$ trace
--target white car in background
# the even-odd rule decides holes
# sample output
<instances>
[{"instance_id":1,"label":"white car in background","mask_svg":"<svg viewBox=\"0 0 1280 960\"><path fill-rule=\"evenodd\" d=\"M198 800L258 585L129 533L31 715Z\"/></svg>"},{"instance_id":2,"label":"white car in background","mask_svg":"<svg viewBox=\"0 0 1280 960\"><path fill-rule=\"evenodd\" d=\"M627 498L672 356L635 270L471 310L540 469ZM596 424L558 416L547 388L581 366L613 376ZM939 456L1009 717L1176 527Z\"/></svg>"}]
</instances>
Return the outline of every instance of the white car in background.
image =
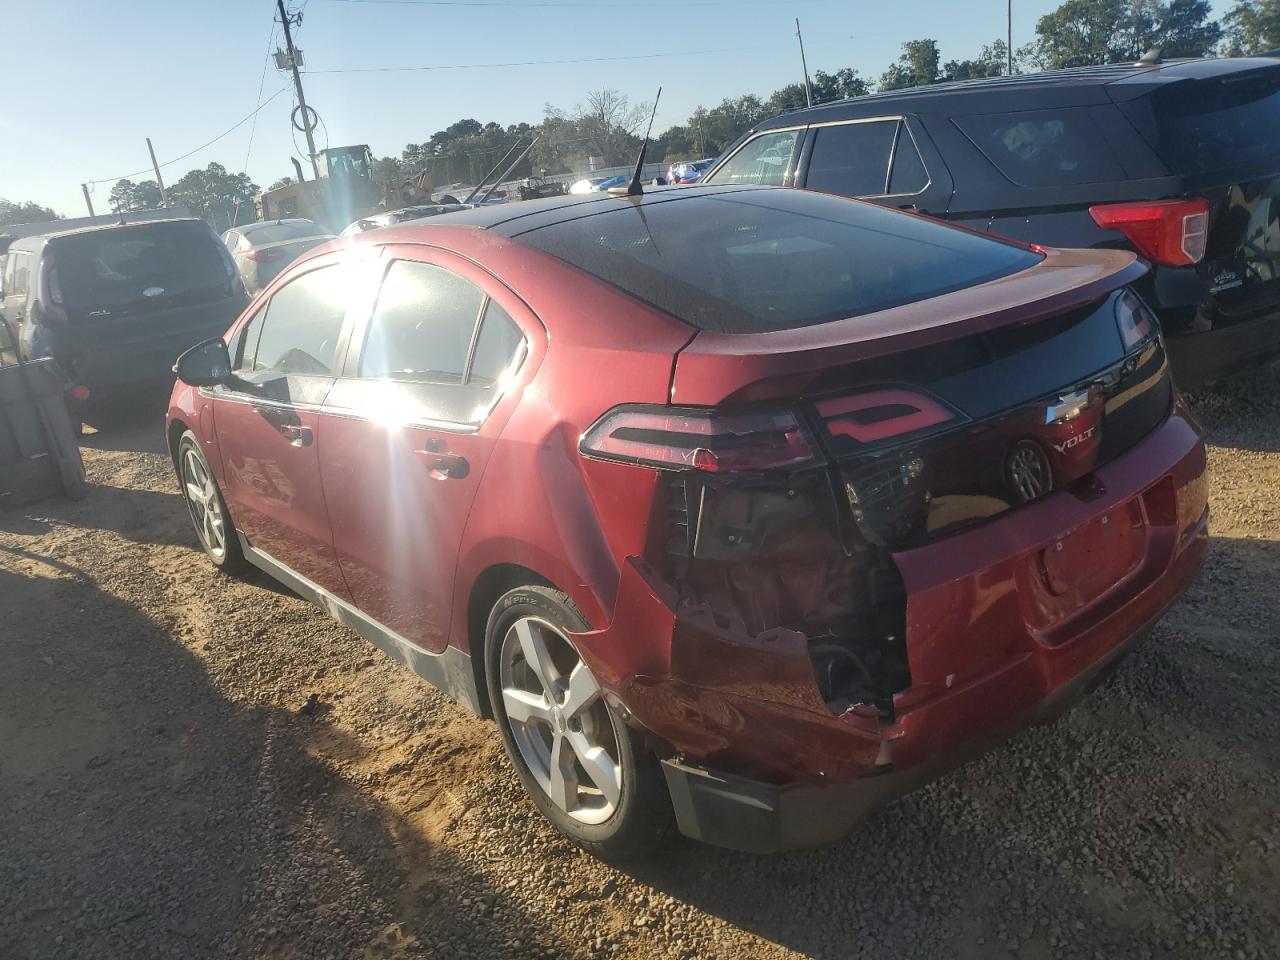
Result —
<instances>
[{"instance_id":1,"label":"white car in background","mask_svg":"<svg viewBox=\"0 0 1280 960\"><path fill-rule=\"evenodd\" d=\"M324 227L312 221L298 218L247 224L230 229L221 236L238 268L246 288L250 294L255 294L267 286L286 266L303 253L334 237Z\"/></svg>"},{"instance_id":2,"label":"white car in background","mask_svg":"<svg viewBox=\"0 0 1280 960\"><path fill-rule=\"evenodd\" d=\"M472 208L475 204L447 203L417 205L381 213L354 221L342 230L338 235L343 238L356 235L371 230L394 225L400 223Z\"/></svg>"}]
</instances>

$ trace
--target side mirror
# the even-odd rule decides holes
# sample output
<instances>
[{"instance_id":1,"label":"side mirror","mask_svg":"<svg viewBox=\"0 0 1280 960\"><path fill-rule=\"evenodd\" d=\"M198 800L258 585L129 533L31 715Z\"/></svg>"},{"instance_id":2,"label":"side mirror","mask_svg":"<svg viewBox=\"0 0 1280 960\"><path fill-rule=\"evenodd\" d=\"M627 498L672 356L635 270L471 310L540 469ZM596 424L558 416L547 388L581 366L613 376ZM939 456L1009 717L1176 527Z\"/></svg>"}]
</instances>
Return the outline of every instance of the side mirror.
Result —
<instances>
[{"instance_id":1,"label":"side mirror","mask_svg":"<svg viewBox=\"0 0 1280 960\"><path fill-rule=\"evenodd\" d=\"M173 369L178 378L184 383L196 387L205 387L229 383L232 378L231 363L227 346L221 338L214 338L200 343L189 349L179 357Z\"/></svg>"}]
</instances>

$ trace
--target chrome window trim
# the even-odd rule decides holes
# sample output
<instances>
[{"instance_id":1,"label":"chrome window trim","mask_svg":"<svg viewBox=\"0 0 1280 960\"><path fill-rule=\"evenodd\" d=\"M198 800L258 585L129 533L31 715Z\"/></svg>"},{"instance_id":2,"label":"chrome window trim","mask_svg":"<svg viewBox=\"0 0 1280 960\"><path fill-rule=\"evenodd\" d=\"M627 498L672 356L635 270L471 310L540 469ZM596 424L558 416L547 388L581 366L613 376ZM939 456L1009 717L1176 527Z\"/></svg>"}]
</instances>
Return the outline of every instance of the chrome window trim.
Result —
<instances>
[{"instance_id":1,"label":"chrome window trim","mask_svg":"<svg viewBox=\"0 0 1280 960\"><path fill-rule=\"evenodd\" d=\"M926 182L920 190L913 192L866 194L859 194L857 199L889 199L918 197L924 194L933 184L933 175L928 165L905 115L899 115L817 123L810 125L815 131L819 129L873 122L898 121L898 127L895 133L886 175L886 192L892 179L894 162L896 161L901 132L905 129L927 178ZM806 189L808 189L808 168L805 172Z\"/></svg>"},{"instance_id":2,"label":"chrome window trim","mask_svg":"<svg viewBox=\"0 0 1280 960\"><path fill-rule=\"evenodd\" d=\"M770 128L749 137L740 144L736 150L716 165L717 169L728 162L750 143L759 137L784 132L810 130L816 131L826 128L859 124L896 121L899 125L894 141L886 176L886 191L892 178L893 162L896 157L901 130L905 128L927 177L926 183L920 190L913 192L869 194L858 194L859 199L885 199L919 197L933 185L933 175L916 138L906 115L885 115L879 116L840 120L832 120ZM808 171L806 167L805 176L807 190ZM714 181L708 179L708 184L715 185Z\"/></svg>"}]
</instances>

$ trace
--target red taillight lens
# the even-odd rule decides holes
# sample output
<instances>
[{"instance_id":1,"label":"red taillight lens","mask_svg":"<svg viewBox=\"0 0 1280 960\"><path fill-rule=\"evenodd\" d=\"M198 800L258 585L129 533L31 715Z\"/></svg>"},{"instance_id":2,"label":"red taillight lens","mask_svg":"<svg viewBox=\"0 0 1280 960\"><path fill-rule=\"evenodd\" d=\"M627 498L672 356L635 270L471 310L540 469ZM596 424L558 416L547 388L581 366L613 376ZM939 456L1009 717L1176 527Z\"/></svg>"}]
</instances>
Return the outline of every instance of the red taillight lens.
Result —
<instances>
[{"instance_id":1,"label":"red taillight lens","mask_svg":"<svg viewBox=\"0 0 1280 960\"><path fill-rule=\"evenodd\" d=\"M1154 335L1158 329L1158 320L1135 293L1126 289L1115 301L1115 311L1117 324L1126 353L1131 351Z\"/></svg>"},{"instance_id":2,"label":"red taillight lens","mask_svg":"<svg viewBox=\"0 0 1280 960\"><path fill-rule=\"evenodd\" d=\"M919 432L956 419L956 414L931 398L911 390L891 388L822 400L815 405L832 436L846 436L861 444L870 444Z\"/></svg>"},{"instance_id":3,"label":"red taillight lens","mask_svg":"<svg viewBox=\"0 0 1280 960\"><path fill-rule=\"evenodd\" d=\"M252 250L246 254L248 259L255 262L264 262L276 259L284 255L282 251L271 248L266 249Z\"/></svg>"},{"instance_id":4,"label":"red taillight lens","mask_svg":"<svg viewBox=\"0 0 1280 960\"><path fill-rule=\"evenodd\" d=\"M811 464L821 462L797 417L788 411L733 414L720 414L704 410L634 405L613 409L585 433L579 449L587 457L646 465L661 469L696 470L705 472L756 471Z\"/></svg>"},{"instance_id":5,"label":"red taillight lens","mask_svg":"<svg viewBox=\"0 0 1280 960\"><path fill-rule=\"evenodd\" d=\"M82 384L78 384L71 387L69 393L74 400L81 402L87 401L91 393L90 388Z\"/></svg>"},{"instance_id":6,"label":"red taillight lens","mask_svg":"<svg viewBox=\"0 0 1280 960\"><path fill-rule=\"evenodd\" d=\"M1189 266L1199 262L1205 255L1208 229L1208 203L1202 199L1159 201L1098 205L1090 208L1090 215L1100 227L1122 231L1144 257L1158 264L1177 266Z\"/></svg>"}]
</instances>

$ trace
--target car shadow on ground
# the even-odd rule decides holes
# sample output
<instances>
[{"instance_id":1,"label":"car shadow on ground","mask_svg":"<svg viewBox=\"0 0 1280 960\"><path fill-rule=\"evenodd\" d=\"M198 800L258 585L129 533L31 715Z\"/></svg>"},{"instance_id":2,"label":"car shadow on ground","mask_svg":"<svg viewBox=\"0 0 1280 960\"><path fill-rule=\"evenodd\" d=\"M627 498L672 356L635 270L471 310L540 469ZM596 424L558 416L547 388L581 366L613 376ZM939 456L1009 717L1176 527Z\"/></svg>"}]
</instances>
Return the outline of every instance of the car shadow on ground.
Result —
<instances>
[{"instance_id":1,"label":"car shadow on ground","mask_svg":"<svg viewBox=\"0 0 1280 960\"><path fill-rule=\"evenodd\" d=\"M0 532L40 536L61 525L109 531L138 543L184 545L196 543L195 535L184 530L182 525L174 522L175 517L186 519L186 506L180 494L145 489L117 487L91 483L85 499L70 501L61 496L35 502L20 507L0 509Z\"/></svg>"},{"instance_id":2,"label":"car shadow on ground","mask_svg":"<svg viewBox=\"0 0 1280 960\"><path fill-rule=\"evenodd\" d=\"M165 414L168 408L170 389L160 391L150 391L112 402L100 411L87 414L88 427L80 442L83 447L107 451L138 453L164 453Z\"/></svg>"},{"instance_id":3,"label":"car shadow on ground","mask_svg":"<svg viewBox=\"0 0 1280 960\"><path fill-rule=\"evenodd\" d=\"M780 945L814 957L874 956L1047 957L1088 947L1107 956L1231 955L1273 935L1280 917L1270 885L1280 792L1274 773L1280 761L1280 709L1276 698L1280 653L1273 640L1277 606L1273 588L1280 571L1280 542L1214 538L1204 575L1112 676L1057 723L1024 731L978 760L880 811L841 842L819 849L763 858L684 842L668 857L627 870L637 880ZM842 877L840 885L815 884L813 877Z\"/></svg>"},{"instance_id":4,"label":"car shadow on ground","mask_svg":"<svg viewBox=\"0 0 1280 960\"><path fill-rule=\"evenodd\" d=\"M1275 426L1280 418L1280 362L1259 368L1216 383L1210 387L1184 393L1197 419L1205 430L1207 442L1216 447L1263 452L1280 452L1280 430Z\"/></svg>"},{"instance_id":5,"label":"car shadow on ground","mask_svg":"<svg viewBox=\"0 0 1280 960\"><path fill-rule=\"evenodd\" d=\"M91 573L20 549L0 549L0 790L0 941L5 955L24 958L182 956L336 956L334 943L360 944L360 955L372 958L411 956L572 955L538 919L520 923L527 952L504 949L497 926L476 921L458 898L486 894L486 881L311 753L308 746L316 737L343 737L318 714L228 701L211 682L204 664L141 610L99 589ZM361 745L352 740L343 750L359 756Z\"/></svg>"}]
</instances>

